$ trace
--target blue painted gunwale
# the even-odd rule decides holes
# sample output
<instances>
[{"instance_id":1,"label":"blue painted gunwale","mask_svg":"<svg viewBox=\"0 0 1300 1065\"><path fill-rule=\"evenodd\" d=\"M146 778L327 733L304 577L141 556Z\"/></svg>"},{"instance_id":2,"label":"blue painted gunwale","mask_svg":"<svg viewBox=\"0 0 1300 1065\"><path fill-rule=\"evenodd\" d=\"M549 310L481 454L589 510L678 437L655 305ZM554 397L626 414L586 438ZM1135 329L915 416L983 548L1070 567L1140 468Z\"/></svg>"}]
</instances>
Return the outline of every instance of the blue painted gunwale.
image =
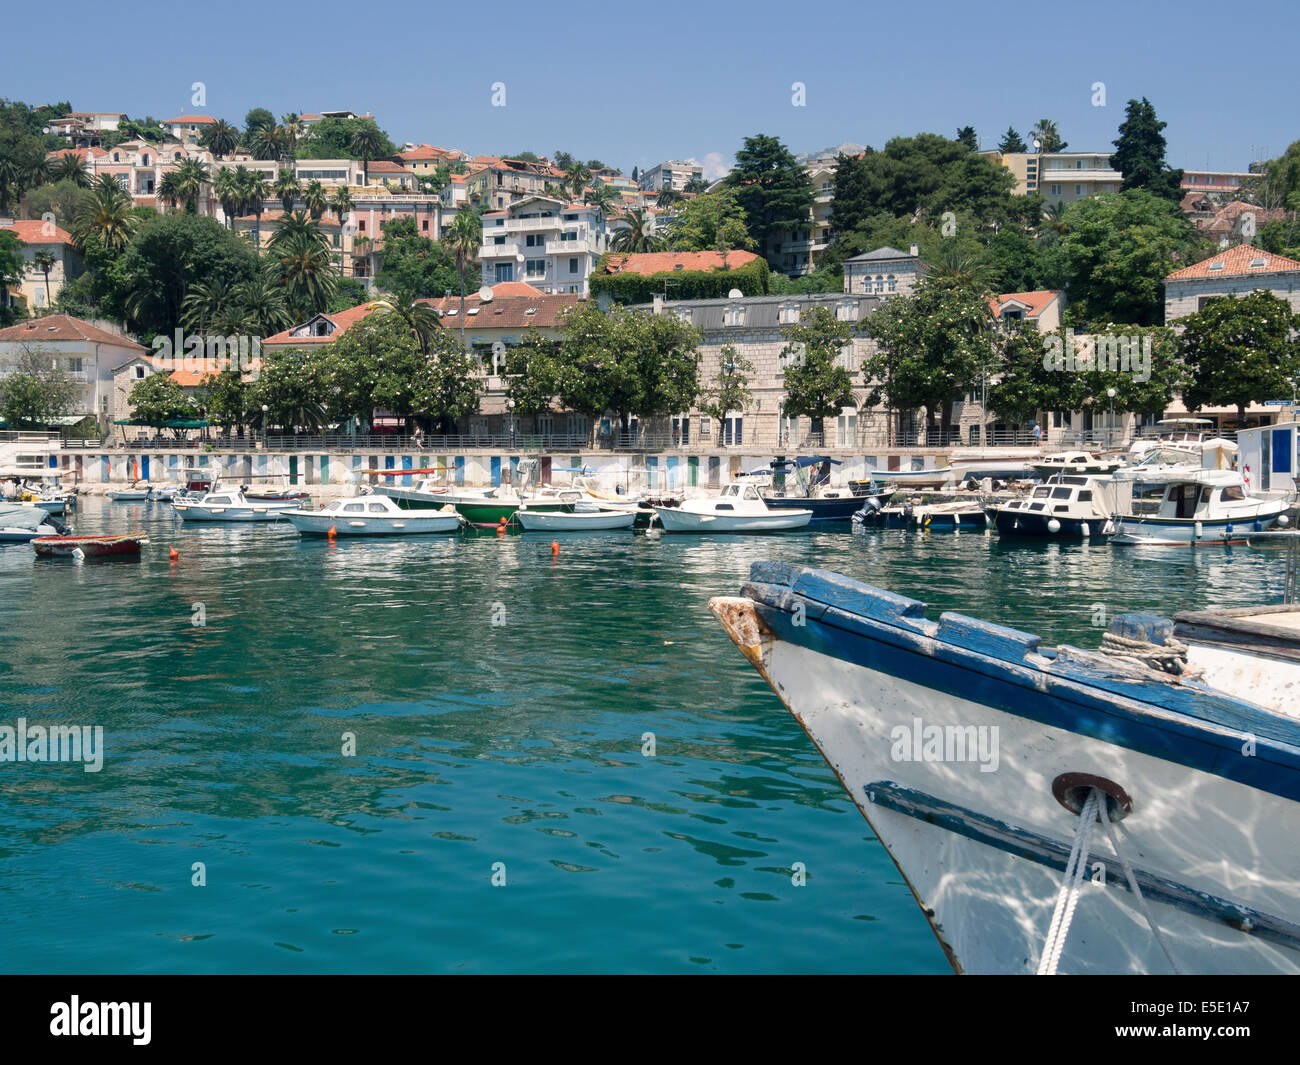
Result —
<instances>
[{"instance_id":1,"label":"blue painted gunwale","mask_svg":"<svg viewBox=\"0 0 1300 1065\"><path fill-rule=\"evenodd\" d=\"M924 604L824 570L758 561L742 591L777 638L812 651L1011 714L1168 761L1300 802L1300 723L1268 712L1250 703L1224 696L1201 684L1139 680L1079 659L1075 648L1041 649L1039 636L948 612L936 623L925 618ZM1241 754L1247 733L1255 738L1255 756ZM793 613L802 603L804 624L796 625ZM1042 655L1046 661L1028 661L1029 654Z\"/></svg>"},{"instance_id":2,"label":"blue painted gunwale","mask_svg":"<svg viewBox=\"0 0 1300 1065\"><path fill-rule=\"evenodd\" d=\"M1018 857L1064 872L1072 848L1040 834L965 808L891 781L878 781L863 786L867 798L872 804L944 829ZM1202 918L1228 924L1238 930L1292 950L1300 950L1300 925L1135 867L1133 875L1145 897ZM1105 883L1131 892L1131 888L1117 863L1103 860ZM1089 856L1103 858L1093 845Z\"/></svg>"}]
</instances>

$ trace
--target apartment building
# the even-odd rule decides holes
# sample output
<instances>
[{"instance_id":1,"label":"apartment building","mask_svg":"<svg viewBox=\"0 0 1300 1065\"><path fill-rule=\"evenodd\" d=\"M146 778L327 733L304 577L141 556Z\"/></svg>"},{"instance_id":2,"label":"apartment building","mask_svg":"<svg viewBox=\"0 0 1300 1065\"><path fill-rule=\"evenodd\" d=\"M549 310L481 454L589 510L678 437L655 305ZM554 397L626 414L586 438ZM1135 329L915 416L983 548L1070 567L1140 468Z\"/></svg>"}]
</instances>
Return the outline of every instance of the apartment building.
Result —
<instances>
[{"instance_id":1,"label":"apartment building","mask_svg":"<svg viewBox=\"0 0 1300 1065\"><path fill-rule=\"evenodd\" d=\"M544 196L532 196L511 205L504 210L486 213L483 217L483 244L479 253L483 285L523 281L548 294L588 294L589 281L599 259L609 248L609 237L603 214L594 206L570 203Z\"/></svg>"},{"instance_id":2,"label":"apartment building","mask_svg":"<svg viewBox=\"0 0 1300 1065\"><path fill-rule=\"evenodd\" d=\"M1022 195L1040 193L1047 203L1065 206L1080 199L1119 191L1123 176L1109 166L1110 153L1066 152L1046 153L1004 153L994 150L981 152L983 156L1007 168L1017 181L1013 193Z\"/></svg>"},{"instance_id":3,"label":"apartment building","mask_svg":"<svg viewBox=\"0 0 1300 1065\"><path fill-rule=\"evenodd\" d=\"M688 183L694 178L703 179L703 169L701 165L687 161L665 161L640 174L638 179L641 189L649 191L659 191L670 188L680 192L685 190Z\"/></svg>"},{"instance_id":4,"label":"apartment building","mask_svg":"<svg viewBox=\"0 0 1300 1065\"><path fill-rule=\"evenodd\" d=\"M110 175L131 195L136 205L162 209L166 206L158 200L157 191L165 174L178 169L186 159L196 159L208 166L210 172L215 172L213 153L195 145L169 140L157 145L141 140L123 141L99 154L87 155L86 161L93 178ZM211 186L205 186L197 204L198 214L215 215L219 208Z\"/></svg>"},{"instance_id":5,"label":"apartment building","mask_svg":"<svg viewBox=\"0 0 1300 1065\"><path fill-rule=\"evenodd\" d=\"M65 137L77 148L100 147L104 133L116 131L121 121L127 118L126 113L70 112L69 114L53 121L43 131Z\"/></svg>"},{"instance_id":6,"label":"apartment building","mask_svg":"<svg viewBox=\"0 0 1300 1065\"><path fill-rule=\"evenodd\" d=\"M1180 187L1186 190L1198 192L1236 194L1240 192L1243 184L1247 179L1256 176L1248 172L1237 172L1206 170L1184 170Z\"/></svg>"},{"instance_id":7,"label":"apartment building","mask_svg":"<svg viewBox=\"0 0 1300 1065\"><path fill-rule=\"evenodd\" d=\"M911 294L923 271L917 243L912 243L907 253L886 245L843 261L845 294L886 296L898 294Z\"/></svg>"}]
</instances>

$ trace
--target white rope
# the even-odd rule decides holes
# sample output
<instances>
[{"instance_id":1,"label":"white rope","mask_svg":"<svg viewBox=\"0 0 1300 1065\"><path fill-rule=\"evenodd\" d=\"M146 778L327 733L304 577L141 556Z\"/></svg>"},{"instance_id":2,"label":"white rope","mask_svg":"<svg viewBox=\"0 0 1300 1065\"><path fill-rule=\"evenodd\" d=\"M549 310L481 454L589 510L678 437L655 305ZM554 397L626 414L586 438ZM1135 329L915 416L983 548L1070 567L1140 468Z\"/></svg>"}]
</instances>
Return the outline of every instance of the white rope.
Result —
<instances>
[{"instance_id":1,"label":"white rope","mask_svg":"<svg viewBox=\"0 0 1300 1065\"><path fill-rule=\"evenodd\" d=\"M1112 848L1124 871L1128 883L1157 942L1169 963L1172 970L1176 975L1183 975L1174 959L1166 942L1156 924L1147 902L1141 891L1130 863L1120 850L1114 829L1108 815L1106 805L1103 801L1100 810L1100 816Z\"/></svg>"},{"instance_id":2,"label":"white rope","mask_svg":"<svg viewBox=\"0 0 1300 1065\"><path fill-rule=\"evenodd\" d=\"M1049 929L1040 958L1037 975L1055 975L1077 904L1087 863L1089 842L1097 815L1098 789L1091 788L1080 813L1080 819Z\"/></svg>"}]
</instances>

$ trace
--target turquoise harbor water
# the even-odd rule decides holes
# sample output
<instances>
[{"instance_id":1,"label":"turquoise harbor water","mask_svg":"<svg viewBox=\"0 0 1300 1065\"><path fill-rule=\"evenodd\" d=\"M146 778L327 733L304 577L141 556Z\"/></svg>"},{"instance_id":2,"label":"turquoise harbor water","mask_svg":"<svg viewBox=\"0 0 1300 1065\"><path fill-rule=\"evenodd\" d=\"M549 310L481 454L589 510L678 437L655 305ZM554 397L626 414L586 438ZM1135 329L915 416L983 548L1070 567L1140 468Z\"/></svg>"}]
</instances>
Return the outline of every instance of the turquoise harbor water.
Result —
<instances>
[{"instance_id":1,"label":"turquoise harbor water","mask_svg":"<svg viewBox=\"0 0 1300 1065\"><path fill-rule=\"evenodd\" d=\"M428 538L410 543L301 541L291 528L182 527L168 506L82 500L77 531L149 529L142 562L37 562L26 545L0 546L0 723L103 725L106 760L99 774L75 764L0 764L0 969L11 972L948 971L942 955L896 870L809 741L705 610L710 595L734 593L753 560L775 558L830 567L948 609L958 609L1093 647L1099 612L1276 601L1282 589L1281 554L1247 549L1120 549L1097 545L1005 545L989 534L817 532L776 537L662 538L616 533L564 538L556 561L547 536ZM192 886L193 862L204 862L207 886ZM344 732L355 734L356 756L342 756ZM804 863L806 886L792 884L794 863ZM654 733L655 756L642 755L644 733ZM505 886L492 885L494 863L504 863Z\"/></svg>"}]
</instances>

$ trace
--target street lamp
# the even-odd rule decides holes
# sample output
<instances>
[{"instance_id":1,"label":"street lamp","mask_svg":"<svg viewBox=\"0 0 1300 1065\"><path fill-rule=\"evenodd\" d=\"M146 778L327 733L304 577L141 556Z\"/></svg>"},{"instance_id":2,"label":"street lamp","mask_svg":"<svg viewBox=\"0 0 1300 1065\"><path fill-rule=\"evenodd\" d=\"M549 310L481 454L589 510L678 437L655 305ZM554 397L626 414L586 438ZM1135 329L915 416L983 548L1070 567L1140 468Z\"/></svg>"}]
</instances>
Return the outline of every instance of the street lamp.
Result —
<instances>
[{"instance_id":1,"label":"street lamp","mask_svg":"<svg viewBox=\"0 0 1300 1065\"><path fill-rule=\"evenodd\" d=\"M1112 436L1114 424L1114 401L1117 394L1116 389L1112 387L1107 390L1110 403L1110 411L1108 424L1107 443L1108 447L1112 446Z\"/></svg>"},{"instance_id":2,"label":"street lamp","mask_svg":"<svg viewBox=\"0 0 1300 1065\"><path fill-rule=\"evenodd\" d=\"M512 398L507 398L506 405L508 412L508 428L510 439L510 446L513 447L516 430L514 411L516 406L516 401Z\"/></svg>"},{"instance_id":3,"label":"street lamp","mask_svg":"<svg viewBox=\"0 0 1300 1065\"><path fill-rule=\"evenodd\" d=\"M269 407L266 403L261 406L262 413L263 443L263 447L266 448L267 436L267 416L269 411Z\"/></svg>"}]
</instances>

